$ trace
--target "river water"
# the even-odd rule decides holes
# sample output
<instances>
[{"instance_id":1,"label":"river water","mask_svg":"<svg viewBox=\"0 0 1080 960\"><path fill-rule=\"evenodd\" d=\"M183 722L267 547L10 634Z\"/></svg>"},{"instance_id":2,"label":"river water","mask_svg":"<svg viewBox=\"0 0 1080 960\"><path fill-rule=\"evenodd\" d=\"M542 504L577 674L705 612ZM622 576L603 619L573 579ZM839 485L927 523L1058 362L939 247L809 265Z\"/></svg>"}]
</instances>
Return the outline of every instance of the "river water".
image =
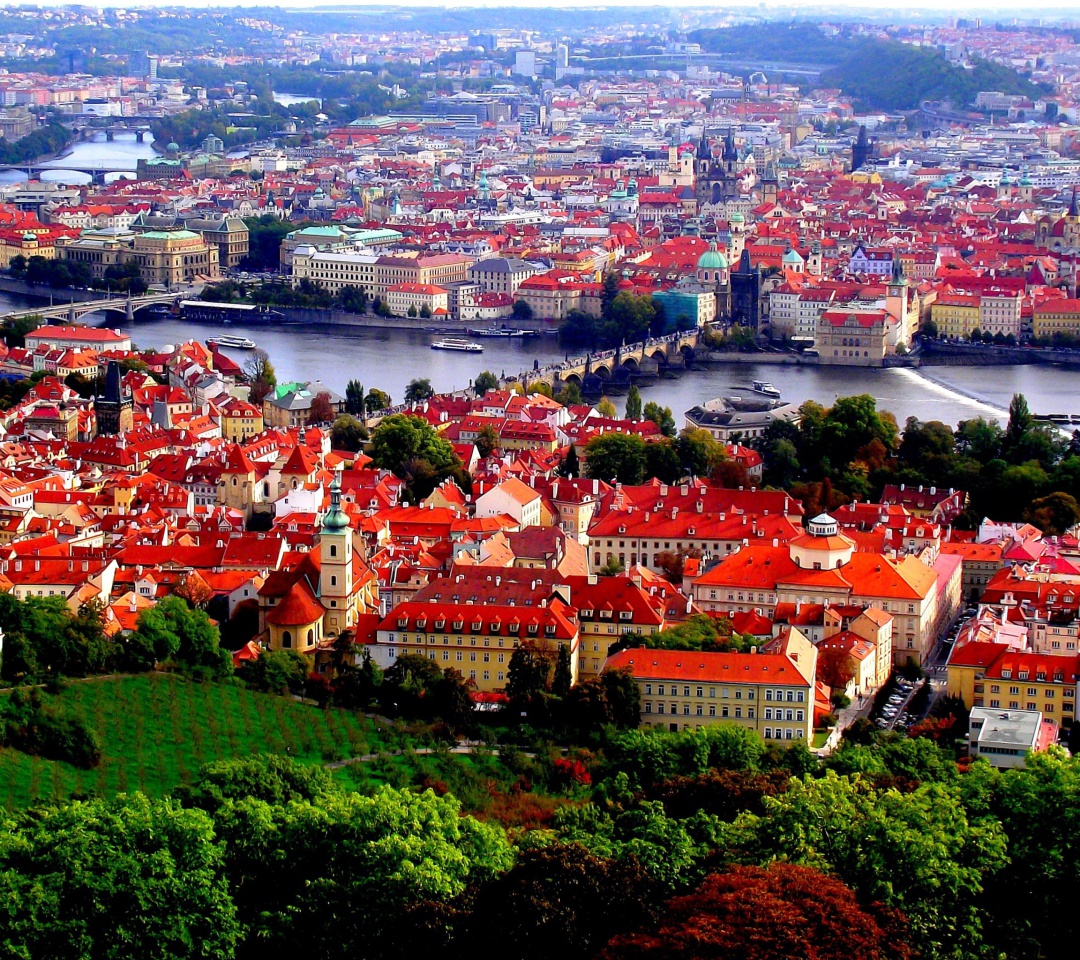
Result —
<instances>
[{"instance_id":1,"label":"river water","mask_svg":"<svg viewBox=\"0 0 1080 960\"><path fill-rule=\"evenodd\" d=\"M108 141L105 132L96 133L93 140L76 142L63 157L47 162L43 165L51 169L42 171L40 180L68 184L83 184L91 182L91 176L68 167L82 167L104 169L114 172L105 175L107 180L125 177L129 174L134 175L139 159L149 159L155 155L148 136L146 143L139 143L135 133L116 133L114 141ZM4 171L0 176L0 182L18 182L26 179L26 174L16 171ZM117 123L123 118L116 118Z\"/></svg>"},{"instance_id":2,"label":"river water","mask_svg":"<svg viewBox=\"0 0 1080 960\"><path fill-rule=\"evenodd\" d=\"M772 381L787 400L798 403L809 398L828 406L838 397L866 392L877 398L879 408L891 411L902 426L908 416L953 423L979 416L1004 420L1013 393L1024 393L1035 413L1080 413L1080 371L1058 367L932 367L927 370L850 368L732 363L689 372L642 386L643 397L671 407L679 423L685 410L706 400L747 390L754 379ZM224 332L249 337L270 355L279 380L320 380L342 394L347 380L356 378L368 388L377 387L399 400L411 378L426 377L439 392L465 388L481 370L508 375L563 359L564 354L553 337L510 340L484 339L484 354L463 354L432 350L429 343L440 335L416 330L377 329L340 325L200 327L177 320L132 323L123 327L140 347L156 347L193 338L202 339ZM240 364L250 355L242 351L226 351ZM624 398L614 397L620 408Z\"/></svg>"}]
</instances>

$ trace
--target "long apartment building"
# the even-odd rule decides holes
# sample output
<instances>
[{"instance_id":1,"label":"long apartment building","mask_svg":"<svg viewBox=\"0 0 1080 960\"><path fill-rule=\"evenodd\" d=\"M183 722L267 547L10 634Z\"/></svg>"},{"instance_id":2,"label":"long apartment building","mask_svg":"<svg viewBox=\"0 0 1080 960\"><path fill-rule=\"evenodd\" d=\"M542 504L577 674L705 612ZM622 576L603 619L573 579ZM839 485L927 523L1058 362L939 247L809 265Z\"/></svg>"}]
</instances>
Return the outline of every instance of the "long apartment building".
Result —
<instances>
[{"instance_id":1,"label":"long apartment building","mask_svg":"<svg viewBox=\"0 0 1080 960\"><path fill-rule=\"evenodd\" d=\"M438 287L466 280L468 269L472 261L467 257L455 254L417 255L402 253L391 255L379 255L355 252L321 251L310 245L296 247L292 255L292 276L295 283L307 278L335 295L346 287L362 288L369 297L385 297L390 288L403 284L415 284Z\"/></svg>"}]
</instances>

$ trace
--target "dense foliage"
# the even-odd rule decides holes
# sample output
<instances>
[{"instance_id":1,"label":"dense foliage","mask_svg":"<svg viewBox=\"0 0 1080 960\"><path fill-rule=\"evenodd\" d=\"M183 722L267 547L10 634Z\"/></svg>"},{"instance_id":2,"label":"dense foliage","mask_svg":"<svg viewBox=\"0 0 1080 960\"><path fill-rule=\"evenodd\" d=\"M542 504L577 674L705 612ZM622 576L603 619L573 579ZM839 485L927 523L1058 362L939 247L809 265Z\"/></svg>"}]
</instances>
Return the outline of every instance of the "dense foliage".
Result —
<instances>
[{"instance_id":1,"label":"dense foliage","mask_svg":"<svg viewBox=\"0 0 1080 960\"><path fill-rule=\"evenodd\" d=\"M948 100L958 109L972 104L979 90L995 90L1036 99L1044 92L1009 67L979 58L974 59L971 69L950 62L940 51L889 41L860 44L837 66L824 72L819 80L823 85L838 87L870 109L902 110L918 108L924 101Z\"/></svg>"},{"instance_id":2,"label":"dense foliage","mask_svg":"<svg viewBox=\"0 0 1080 960\"><path fill-rule=\"evenodd\" d=\"M73 139L72 132L56 121L50 121L48 124L15 141L8 141L0 136L0 164L15 164L35 160L44 155L56 154L63 150Z\"/></svg>"},{"instance_id":3,"label":"dense foliage","mask_svg":"<svg viewBox=\"0 0 1080 960\"><path fill-rule=\"evenodd\" d=\"M758 445L765 463L765 483L788 490L803 502L810 515L835 508L853 499L876 499L886 484L926 485L967 491L971 500L959 524L971 528L985 517L1022 517L1050 533L1060 533L1080 520L1080 439L1067 440L1052 425L1035 421L1022 395L1014 396L1006 426L980 418L961 422L955 429L936 421L922 422L910 417L901 432L890 413L879 411L872 396L841 397L829 410L810 400L802 405L799 425L772 423Z\"/></svg>"}]
</instances>

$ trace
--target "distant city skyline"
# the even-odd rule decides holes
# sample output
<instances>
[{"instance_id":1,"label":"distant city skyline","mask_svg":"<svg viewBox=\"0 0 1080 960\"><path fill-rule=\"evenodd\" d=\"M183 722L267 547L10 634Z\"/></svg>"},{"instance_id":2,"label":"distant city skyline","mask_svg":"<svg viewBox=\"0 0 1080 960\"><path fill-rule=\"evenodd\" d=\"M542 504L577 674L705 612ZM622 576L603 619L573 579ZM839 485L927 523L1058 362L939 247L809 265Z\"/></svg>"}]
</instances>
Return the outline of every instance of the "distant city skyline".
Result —
<instances>
[{"instance_id":1,"label":"distant city skyline","mask_svg":"<svg viewBox=\"0 0 1080 960\"><path fill-rule=\"evenodd\" d=\"M300 0L278 0L270 4L262 0L234 0L226 4L218 0L189 0L181 4L173 0L134 0L127 2L107 0L93 7L130 9L164 7L176 7L225 10L240 7L252 7L318 10L328 8L406 8L429 9L479 8L542 9L572 7L580 9L607 9L634 8L679 11L712 9L721 12L728 9L758 9L780 15L793 10L819 13L826 18L838 8L854 13L861 10L877 19L885 18L885 12L862 0L836 0L827 4L817 0L787 0L781 3L765 3L754 0L729 0L719 5L693 0L675 5L646 0L621 0L611 3L578 3L573 0L459 0L446 4L425 0L399 0L389 3L382 0L322 0L314 5ZM905 9L900 16L890 15L889 19L901 22L907 17L926 12L941 14L960 12L966 15L1000 16L1027 19L1034 14L1080 20L1080 12L1059 0L1032 0L1022 5L1012 3L988 4L980 0L918 0L917 4ZM64 3L25 4L0 1L0 8L14 8L34 6L44 9L71 5Z\"/></svg>"}]
</instances>

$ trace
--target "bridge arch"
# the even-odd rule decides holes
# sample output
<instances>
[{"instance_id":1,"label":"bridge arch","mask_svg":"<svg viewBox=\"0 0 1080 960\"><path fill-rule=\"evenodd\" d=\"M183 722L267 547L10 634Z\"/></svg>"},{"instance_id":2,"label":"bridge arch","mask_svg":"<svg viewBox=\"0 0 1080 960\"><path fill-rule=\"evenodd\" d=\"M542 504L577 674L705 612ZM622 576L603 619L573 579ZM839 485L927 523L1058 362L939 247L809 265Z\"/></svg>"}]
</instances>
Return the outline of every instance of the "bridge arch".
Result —
<instances>
[{"instance_id":1,"label":"bridge arch","mask_svg":"<svg viewBox=\"0 0 1080 960\"><path fill-rule=\"evenodd\" d=\"M622 359L620 366L632 372L636 372L641 368L636 357L630 356Z\"/></svg>"},{"instance_id":2,"label":"bridge arch","mask_svg":"<svg viewBox=\"0 0 1080 960\"><path fill-rule=\"evenodd\" d=\"M666 365L668 362L668 358L666 348L662 346L658 346L652 350L652 352L647 354L648 358L655 361L661 365Z\"/></svg>"}]
</instances>

